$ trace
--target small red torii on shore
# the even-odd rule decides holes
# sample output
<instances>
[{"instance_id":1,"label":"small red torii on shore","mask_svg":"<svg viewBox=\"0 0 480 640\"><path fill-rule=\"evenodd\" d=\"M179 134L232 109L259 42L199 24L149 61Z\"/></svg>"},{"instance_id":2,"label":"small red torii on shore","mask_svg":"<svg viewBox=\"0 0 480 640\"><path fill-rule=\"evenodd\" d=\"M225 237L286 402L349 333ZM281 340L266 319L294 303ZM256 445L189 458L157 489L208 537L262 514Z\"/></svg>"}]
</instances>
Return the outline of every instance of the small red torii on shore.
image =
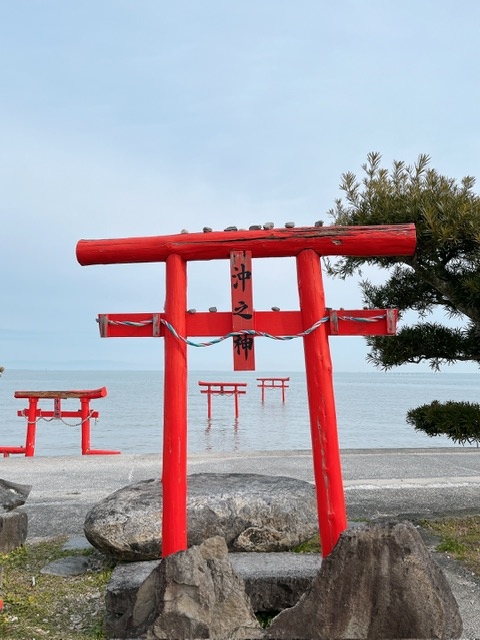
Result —
<instances>
[{"instance_id":1,"label":"small red torii on shore","mask_svg":"<svg viewBox=\"0 0 480 640\"><path fill-rule=\"evenodd\" d=\"M91 390L31 391L15 391L14 398L28 399L29 403L27 409L17 411L18 416L27 418L25 446L0 446L0 454L7 458L10 454L20 454L24 453L26 457L33 457L35 453L36 435L36 427L38 419L56 420L66 418L80 418L81 434L81 447L82 455L97 455L120 454L119 450L91 449L90 426L91 418L97 419L99 415L98 411L90 410L90 400L106 397L107 393L106 387ZM77 398L80 402L80 410L63 410L61 401L67 399ZM47 410L38 407L39 400L53 399L53 410Z\"/></svg>"},{"instance_id":2,"label":"small red torii on shore","mask_svg":"<svg viewBox=\"0 0 480 640\"><path fill-rule=\"evenodd\" d=\"M277 340L303 336L314 471L322 552L325 557L330 553L347 524L337 429L330 351L328 335L379 335L396 333L397 310L379 310L331 311L326 308L320 260L321 256L341 255L354 257L411 255L415 252L416 237L414 224L359 227L315 227L180 234L169 236L92 240L79 240L75 253L81 265L157 262L166 262L166 297L164 313L100 314L99 319L101 337L163 337L165 341L164 392L163 492L162 551L163 557L187 548L187 355L188 336L220 336L233 338L234 370L254 370L254 337L263 335ZM254 311L252 295L252 258L295 257L300 305L300 311ZM187 261L230 259L232 311L223 313L189 313L187 309Z\"/></svg>"}]
</instances>

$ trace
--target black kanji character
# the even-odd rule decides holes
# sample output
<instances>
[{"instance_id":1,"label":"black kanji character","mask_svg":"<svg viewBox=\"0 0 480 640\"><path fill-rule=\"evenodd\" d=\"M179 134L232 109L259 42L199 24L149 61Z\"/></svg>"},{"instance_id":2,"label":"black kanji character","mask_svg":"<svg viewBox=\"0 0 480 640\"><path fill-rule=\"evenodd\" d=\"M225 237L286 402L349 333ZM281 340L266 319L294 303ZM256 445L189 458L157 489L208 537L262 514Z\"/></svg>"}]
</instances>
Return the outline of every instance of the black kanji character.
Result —
<instances>
[{"instance_id":1,"label":"black kanji character","mask_svg":"<svg viewBox=\"0 0 480 640\"><path fill-rule=\"evenodd\" d=\"M235 336L233 340L234 344L234 348L239 356L243 350L245 357L247 361L249 352L253 349L253 337L249 335L243 334L241 335Z\"/></svg>"},{"instance_id":2,"label":"black kanji character","mask_svg":"<svg viewBox=\"0 0 480 640\"><path fill-rule=\"evenodd\" d=\"M232 279L237 279L237 281L233 283L233 288L237 289L240 281L242 288L242 292L244 292L246 287L245 282L246 280L250 280L252 275L250 271L246 270L244 263L241 263L240 267L234 267L235 271L239 271L240 272L232 275Z\"/></svg>"},{"instance_id":3,"label":"black kanji character","mask_svg":"<svg viewBox=\"0 0 480 640\"><path fill-rule=\"evenodd\" d=\"M237 315L245 319L251 319L253 314L249 313L243 313L244 311L248 309L249 304L248 306L242 299L241 301L240 299L238 307L234 307L233 315Z\"/></svg>"}]
</instances>

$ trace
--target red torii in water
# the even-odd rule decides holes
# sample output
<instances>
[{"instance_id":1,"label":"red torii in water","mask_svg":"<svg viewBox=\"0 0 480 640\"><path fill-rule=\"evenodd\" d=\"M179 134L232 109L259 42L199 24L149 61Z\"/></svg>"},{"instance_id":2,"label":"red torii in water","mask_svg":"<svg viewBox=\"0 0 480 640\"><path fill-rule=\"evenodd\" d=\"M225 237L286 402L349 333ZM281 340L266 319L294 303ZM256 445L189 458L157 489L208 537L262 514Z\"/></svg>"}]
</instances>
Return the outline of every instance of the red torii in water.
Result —
<instances>
[{"instance_id":1,"label":"red torii in water","mask_svg":"<svg viewBox=\"0 0 480 640\"><path fill-rule=\"evenodd\" d=\"M347 525L339 447L328 335L375 335L396 333L396 310L331 311L326 308L320 261L320 257L337 255L354 257L411 255L415 252L416 237L414 224L389 226L347 227L318 227L181 234L166 236L78 241L76 251L80 265L157 262L166 262L166 296L164 313L121 314L99 315L100 329L102 337L163 337L165 341L163 467L162 475L163 495L162 552L164 557L187 547L187 336L232 336L234 341L234 369L239 370L255 370L253 336L262 335L283 339L294 336L303 336L314 471L320 534L323 556L328 555ZM273 257L296 257L300 311L254 311L252 297L252 258L268 258ZM210 313L189 313L187 309L187 261L231 259L232 312Z\"/></svg>"}]
</instances>

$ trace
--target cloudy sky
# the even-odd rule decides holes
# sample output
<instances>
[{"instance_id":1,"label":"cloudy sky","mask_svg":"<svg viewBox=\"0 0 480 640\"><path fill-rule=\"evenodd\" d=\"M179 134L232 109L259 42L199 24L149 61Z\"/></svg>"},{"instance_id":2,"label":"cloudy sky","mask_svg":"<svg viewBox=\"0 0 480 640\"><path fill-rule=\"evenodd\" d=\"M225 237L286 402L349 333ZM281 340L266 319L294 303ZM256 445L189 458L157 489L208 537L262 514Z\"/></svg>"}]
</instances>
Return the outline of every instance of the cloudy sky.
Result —
<instances>
[{"instance_id":1,"label":"cloudy sky","mask_svg":"<svg viewBox=\"0 0 480 640\"><path fill-rule=\"evenodd\" d=\"M74 252L79 239L161 235L234 225L241 227L272 220L278 227L290 220L303 227L324 218L340 194L338 186L343 171L360 172L368 151L381 151L386 167L396 158L412 164L420 153L429 153L434 168L454 178L480 174L480 134L478 125L480 41L478 35L480 4L474 0L334 1L314 0L244 0L235 3L222 0L110 0L0 0L0 164L1 266L0 364L10 368L63 369L157 369L163 366L163 340L100 340L95 319L98 313L162 311L165 292L163 264L80 267ZM254 261L255 309L298 309L294 261L288 259ZM189 306L204 310L211 306L229 309L229 265L216 262L189 265ZM302 341L286 344L257 340L257 369L303 369ZM331 338L335 370L366 370L366 348L362 338ZM231 344L217 347L188 350L191 369L230 369ZM328 306L354 308L362 303L356 282L327 281L326 291ZM450 370L476 370L468 365ZM371 274L381 282L381 272Z\"/></svg>"}]
</instances>

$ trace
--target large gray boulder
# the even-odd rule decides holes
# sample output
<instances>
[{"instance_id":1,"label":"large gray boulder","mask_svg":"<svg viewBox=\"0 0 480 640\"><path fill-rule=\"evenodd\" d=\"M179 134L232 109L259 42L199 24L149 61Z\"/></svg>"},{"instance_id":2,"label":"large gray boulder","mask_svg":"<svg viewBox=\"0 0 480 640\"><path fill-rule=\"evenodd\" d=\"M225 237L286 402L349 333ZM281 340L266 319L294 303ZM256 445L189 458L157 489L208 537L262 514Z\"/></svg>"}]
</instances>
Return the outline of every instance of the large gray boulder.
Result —
<instances>
[{"instance_id":1,"label":"large gray boulder","mask_svg":"<svg viewBox=\"0 0 480 640\"><path fill-rule=\"evenodd\" d=\"M295 606L280 613L273 621L267 633L268 638L305 640L358 639L435 639L444 640L461 637L462 624L457 603L442 571L432 558L414 526L410 523L384 524L349 530L343 533L331 554L323 560L319 573L308 590Z\"/></svg>"},{"instance_id":2,"label":"large gray boulder","mask_svg":"<svg viewBox=\"0 0 480 640\"><path fill-rule=\"evenodd\" d=\"M225 539L230 551L282 551L289 550L312 537L318 531L315 489L310 483L288 477L253 474L205 474L190 475L188 481L188 545L198 545L208 538L219 535ZM151 479L127 486L115 492L94 506L87 514L84 526L85 536L94 547L122 561L152 560L161 556L161 539L162 489L159 479Z\"/></svg>"}]
</instances>

